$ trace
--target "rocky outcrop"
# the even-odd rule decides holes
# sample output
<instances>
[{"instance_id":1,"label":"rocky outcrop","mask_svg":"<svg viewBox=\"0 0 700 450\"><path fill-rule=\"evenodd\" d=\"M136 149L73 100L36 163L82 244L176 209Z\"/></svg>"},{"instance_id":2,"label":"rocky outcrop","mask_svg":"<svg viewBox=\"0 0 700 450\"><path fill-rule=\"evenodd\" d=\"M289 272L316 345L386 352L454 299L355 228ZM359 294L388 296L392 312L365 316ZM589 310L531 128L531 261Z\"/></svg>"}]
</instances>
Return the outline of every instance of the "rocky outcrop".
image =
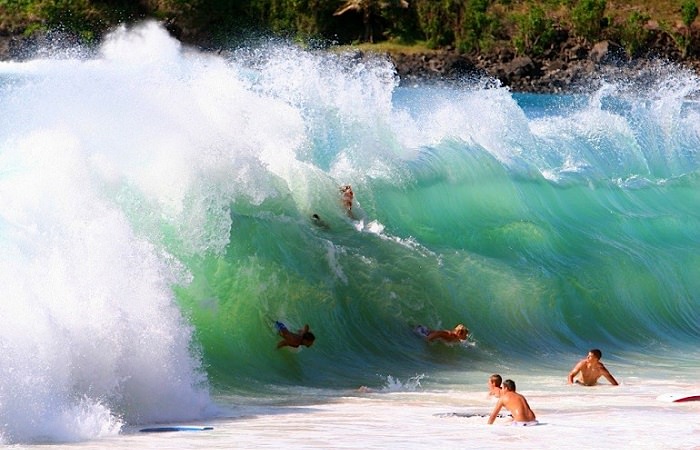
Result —
<instances>
[{"instance_id":1,"label":"rocky outcrop","mask_svg":"<svg viewBox=\"0 0 700 450\"><path fill-rule=\"evenodd\" d=\"M514 54L513 49L503 48L484 53L461 55L448 51L440 51L418 54L390 54L402 81L413 82L417 79L455 80L485 76L495 79L515 92L555 93L576 91L590 86L609 76L633 78L637 73L661 61L673 63L691 70L700 75L700 60L689 58L683 59L675 46L668 36L662 33L652 34L651 44L644 55L634 59L628 58L624 49L614 42L605 40L590 45L572 38L565 37L556 47L537 57Z\"/></svg>"},{"instance_id":2,"label":"rocky outcrop","mask_svg":"<svg viewBox=\"0 0 700 450\"><path fill-rule=\"evenodd\" d=\"M652 33L649 45L645 54L633 60L628 58L623 48L611 41L602 41L589 45L562 32L555 46L538 56L517 55L511 47L503 47L480 53L462 54L450 48L420 53L395 52L387 55L393 62L402 83L412 84L417 81L450 82L468 79L481 79L494 80L516 92L560 93L576 91L587 87L610 74L618 76L631 76L660 59L678 64L700 74L700 60L696 58L683 58L667 34L658 32ZM37 50L54 40L55 36L27 38L0 35L0 60L20 60L30 55L36 55ZM372 57L358 51L358 59ZM65 37L60 37L63 42L71 42ZM202 47L194 41L188 44Z\"/></svg>"},{"instance_id":3,"label":"rocky outcrop","mask_svg":"<svg viewBox=\"0 0 700 450\"><path fill-rule=\"evenodd\" d=\"M472 75L480 71L471 58L449 50L442 50L428 53L392 53L388 55L396 67L398 74L403 81L410 82L421 80L434 80L438 79L455 80L467 76Z\"/></svg>"}]
</instances>

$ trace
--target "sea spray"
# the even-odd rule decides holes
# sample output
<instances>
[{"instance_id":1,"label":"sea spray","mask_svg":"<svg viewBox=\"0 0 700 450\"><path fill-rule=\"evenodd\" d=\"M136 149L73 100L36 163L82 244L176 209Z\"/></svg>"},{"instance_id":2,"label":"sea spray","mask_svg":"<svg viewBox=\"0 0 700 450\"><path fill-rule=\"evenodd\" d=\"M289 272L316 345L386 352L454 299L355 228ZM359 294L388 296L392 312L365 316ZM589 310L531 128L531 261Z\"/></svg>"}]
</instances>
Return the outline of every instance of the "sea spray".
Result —
<instances>
[{"instance_id":1,"label":"sea spray","mask_svg":"<svg viewBox=\"0 0 700 450\"><path fill-rule=\"evenodd\" d=\"M119 70L104 59L27 62L26 82L6 87L2 93L3 122L0 149L0 220L2 232L0 262L2 285L2 370L0 412L4 442L65 441L89 439L118 432L123 424L201 417L209 407L208 387L192 328L175 303L172 285L188 281L187 272L148 228L129 220L130 211L120 204L126 189L114 186L137 184L147 154L128 129L135 125L121 89L104 92L118 77ZM154 179L149 176L139 199L145 203L152 193ZM180 199L168 189L157 192L171 201L165 211ZM131 98L136 99L139 92L131 91Z\"/></svg>"},{"instance_id":2,"label":"sea spray","mask_svg":"<svg viewBox=\"0 0 700 450\"><path fill-rule=\"evenodd\" d=\"M677 363L698 341L698 248L700 224L696 152L698 139L697 79L669 69L652 88L612 80L597 92L575 96L527 96L479 83L399 87L392 67L382 58L360 64L350 55L319 54L283 44L205 54L182 46L154 23L116 31L92 56L0 63L0 280L2 284L0 413L4 443L71 441L110 435L134 424L201 418L212 412L211 392L218 400L236 393L255 400L278 394L294 399L315 389L346 393L364 385L382 388L421 374L416 390L439 387L478 371L566 372L573 355L599 345L616 368L632 367L641 353L653 367ZM470 327L472 346L428 344L410 331L413 324L449 328L460 322ZM313 347L294 352L276 348L275 319L297 329L308 323L318 339ZM341 207L338 188L353 184L355 221ZM317 213L327 226L320 228L311 215ZM375 374L392 374L386 384Z\"/></svg>"}]
</instances>

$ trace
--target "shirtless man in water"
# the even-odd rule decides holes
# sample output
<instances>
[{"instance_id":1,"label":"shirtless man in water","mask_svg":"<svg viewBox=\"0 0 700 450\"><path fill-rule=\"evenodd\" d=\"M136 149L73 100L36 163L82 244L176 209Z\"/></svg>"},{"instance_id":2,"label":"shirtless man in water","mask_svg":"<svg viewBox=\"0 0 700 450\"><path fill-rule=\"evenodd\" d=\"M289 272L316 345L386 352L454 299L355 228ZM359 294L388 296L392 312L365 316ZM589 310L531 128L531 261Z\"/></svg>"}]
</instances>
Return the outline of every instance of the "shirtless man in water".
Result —
<instances>
[{"instance_id":1,"label":"shirtless man in water","mask_svg":"<svg viewBox=\"0 0 700 450\"><path fill-rule=\"evenodd\" d=\"M529 426L538 424L535 415L524 396L516 392L516 387L513 380L508 379L502 382L502 391L498 401L489 417L488 424L493 424L498 414L502 407L506 407L511 414L513 419L512 425L523 426Z\"/></svg>"},{"instance_id":2,"label":"shirtless man in water","mask_svg":"<svg viewBox=\"0 0 700 450\"><path fill-rule=\"evenodd\" d=\"M422 327L421 332L424 334L427 341L432 342L436 340L440 340L449 343L464 341L468 337L469 331L463 324L458 324L453 330L432 330Z\"/></svg>"},{"instance_id":3,"label":"shirtless man in water","mask_svg":"<svg viewBox=\"0 0 700 450\"><path fill-rule=\"evenodd\" d=\"M315 336L309 330L309 326L307 323L298 333L294 333L288 330L286 326L282 322L276 321L275 323L275 327L282 339L277 345L277 349L287 346L297 348L302 345L307 347L311 347L315 340Z\"/></svg>"},{"instance_id":4,"label":"shirtless man in water","mask_svg":"<svg viewBox=\"0 0 700 450\"><path fill-rule=\"evenodd\" d=\"M340 187L342 199L341 199L343 206L346 210L347 214L350 218L354 218L352 210L354 195L351 185L344 185Z\"/></svg>"},{"instance_id":5,"label":"shirtless man in water","mask_svg":"<svg viewBox=\"0 0 700 450\"><path fill-rule=\"evenodd\" d=\"M611 384L617 386L618 382L600 361L602 354L599 349L591 349L586 357L577 363L568 375L568 383L571 384L575 383L587 386L593 386L601 376L606 378Z\"/></svg>"},{"instance_id":6,"label":"shirtless man in water","mask_svg":"<svg viewBox=\"0 0 700 450\"><path fill-rule=\"evenodd\" d=\"M500 397L501 393L502 379L501 375L497 374L494 374L489 377L488 382L488 387L489 389L488 396L493 396L497 398Z\"/></svg>"}]
</instances>

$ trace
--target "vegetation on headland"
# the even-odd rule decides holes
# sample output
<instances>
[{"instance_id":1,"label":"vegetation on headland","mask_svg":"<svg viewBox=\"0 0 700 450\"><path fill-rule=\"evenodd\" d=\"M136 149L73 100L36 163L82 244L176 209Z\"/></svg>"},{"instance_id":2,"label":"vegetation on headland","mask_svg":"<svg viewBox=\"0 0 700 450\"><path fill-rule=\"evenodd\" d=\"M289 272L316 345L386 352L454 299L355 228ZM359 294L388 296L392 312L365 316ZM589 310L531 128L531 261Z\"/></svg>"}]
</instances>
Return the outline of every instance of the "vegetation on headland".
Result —
<instances>
[{"instance_id":1,"label":"vegetation on headland","mask_svg":"<svg viewBox=\"0 0 700 450\"><path fill-rule=\"evenodd\" d=\"M516 54L536 56L546 52L564 35L590 43L605 39L619 44L631 58L648 48L653 30L671 37L682 57L697 56L699 36L695 24L698 13L696 0L334 0L0 0L0 35L25 35L58 29L72 34L88 42L98 39L104 32L118 24L153 18L166 21L171 30L186 40L217 45L227 44L252 32L272 33L306 41L354 44L385 41L408 45L421 42L430 49L449 48L462 53L487 52L497 48L510 47Z\"/></svg>"},{"instance_id":2,"label":"vegetation on headland","mask_svg":"<svg viewBox=\"0 0 700 450\"><path fill-rule=\"evenodd\" d=\"M170 32L183 42L210 49L231 48L255 36L278 36L316 47L347 46L391 55L401 76L458 74L478 69L517 89L537 91L562 90L583 78L607 58L632 60L657 57L682 62L700 71L700 30L697 0L0 0L0 59L12 56L12 48L56 30L87 43L98 43L103 34L119 24L128 24L151 18L162 21Z\"/></svg>"}]
</instances>

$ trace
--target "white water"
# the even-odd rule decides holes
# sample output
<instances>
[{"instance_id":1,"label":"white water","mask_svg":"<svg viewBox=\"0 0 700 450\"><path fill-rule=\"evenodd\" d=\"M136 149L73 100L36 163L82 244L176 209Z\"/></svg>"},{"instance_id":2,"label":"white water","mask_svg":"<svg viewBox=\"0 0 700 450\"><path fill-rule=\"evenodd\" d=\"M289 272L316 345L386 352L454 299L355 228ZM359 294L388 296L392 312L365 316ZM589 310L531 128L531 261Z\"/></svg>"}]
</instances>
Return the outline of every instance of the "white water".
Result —
<instances>
[{"instance_id":1,"label":"white water","mask_svg":"<svg viewBox=\"0 0 700 450\"><path fill-rule=\"evenodd\" d=\"M111 95L114 72L96 62L36 60L25 64L1 63L3 94L0 98L0 279L0 308L0 443L77 441L118 434L124 423L203 417L210 405L208 388L192 337L193 331L175 303L171 285L188 279L174 259L137 230L109 196L110 174L117 178L131 176L139 183L139 168L119 166L137 160L116 156L122 151L137 151L140 147L128 130L137 125L127 119L116 125L113 114L122 107ZM141 161L153 171L142 176L144 190L167 179L155 177L157 163L146 165L144 156ZM125 103L136 98L132 93L121 97ZM169 167L165 171L177 177L177 168ZM25 82L13 85L11 80L25 77ZM157 188L165 198L168 190ZM128 72L126 63L119 68Z\"/></svg>"},{"instance_id":2,"label":"white water","mask_svg":"<svg viewBox=\"0 0 700 450\"><path fill-rule=\"evenodd\" d=\"M228 418L196 423L214 426L212 431L164 433L140 433L137 427L125 429L123 435L91 443L51 446L58 449L103 448L110 449L133 448L172 449L207 448L261 448L320 449L353 448L360 449L409 448L413 449L456 448L500 449L505 448L556 449L574 447L605 449L635 448L642 449L697 449L700 445L700 402L668 403L657 400L657 396L668 391L698 393L698 387L683 383L627 377L618 388L605 384L594 387L567 386L562 377L523 377L531 388L517 389L526 396L540 423L533 427L511 427L507 417L497 418L495 425L487 425L487 416L496 401L486 395L486 377L484 373L484 388L430 391L421 389L402 391L396 389L367 393L349 391L342 397L316 402L312 392L301 393L307 401L294 405L240 405L240 399L219 399L223 403L229 403Z\"/></svg>"},{"instance_id":3,"label":"white water","mask_svg":"<svg viewBox=\"0 0 700 450\"><path fill-rule=\"evenodd\" d=\"M454 389L406 383L373 394L300 392L298 405L284 405L263 399L215 398L227 418L212 420L213 432L143 435L133 423L203 420L212 407L196 351L192 352L193 331L174 304L172 284L188 280L173 257L163 252L152 220L178 224L184 253L224 249L230 218L225 206L210 198L191 206L187 194L199 180L198 171L222 174L212 190L229 199L241 185L254 188L266 184L249 176L259 157L292 184L294 155L279 156L280 149L296 149L305 127L288 104L251 91L223 60L198 55L184 62L179 47L164 31L150 26L132 34L120 34L103 48L103 58L89 61L35 61L24 64L2 63L4 74L33 77L33 82L2 106L1 136L0 161L0 284L3 288L0 322L0 413L4 442L83 442L50 448L398 448L470 447L479 448L556 448L582 446L601 448L697 448L700 444L699 403L666 404L655 398L670 391L698 394L696 353L680 372L670 368L663 377L642 368L608 366L624 383L619 387L584 388L563 386L564 375L534 375L511 368L520 391L527 396L542 425L527 429L485 425L486 417L442 416L451 413L488 413L493 402L484 395L486 373L462 378L453 374ZM311 102L356 110L374 117L357 119L360 125L382 119L387 110L373 111L358 98L322 98ZM284 92L313 91L315 83L301 66L271 67L260 76L274 76L281 71L299 72L287 78L310 84L292 90L277 83L276 98L285 98ZM363 159L363 164L338 160L331 174L382 170L379 162ZM161 216L135 220L109 201L117 197L128 212L146 203ZM142 196L109 190L124 181ZM267 106L254 111L240 107L248 97ZM368 98L388 107L392 102L368 88ZM401 133L403 139L430 140L430 129L422 136ZM339 86L322 92L357 92L360 88ZM437 122L455 126L448 111ZM219 222L201 224L217 210ZM469 385L466 380L482 378L484 386ZM369 223L367 231L379 234L378 224ZM493 135L506 126L495 120ZM351 77L328 77L350 83ZM236 97L236 101L221 101L222 96Z\"/></svg>"}]
</instances>

